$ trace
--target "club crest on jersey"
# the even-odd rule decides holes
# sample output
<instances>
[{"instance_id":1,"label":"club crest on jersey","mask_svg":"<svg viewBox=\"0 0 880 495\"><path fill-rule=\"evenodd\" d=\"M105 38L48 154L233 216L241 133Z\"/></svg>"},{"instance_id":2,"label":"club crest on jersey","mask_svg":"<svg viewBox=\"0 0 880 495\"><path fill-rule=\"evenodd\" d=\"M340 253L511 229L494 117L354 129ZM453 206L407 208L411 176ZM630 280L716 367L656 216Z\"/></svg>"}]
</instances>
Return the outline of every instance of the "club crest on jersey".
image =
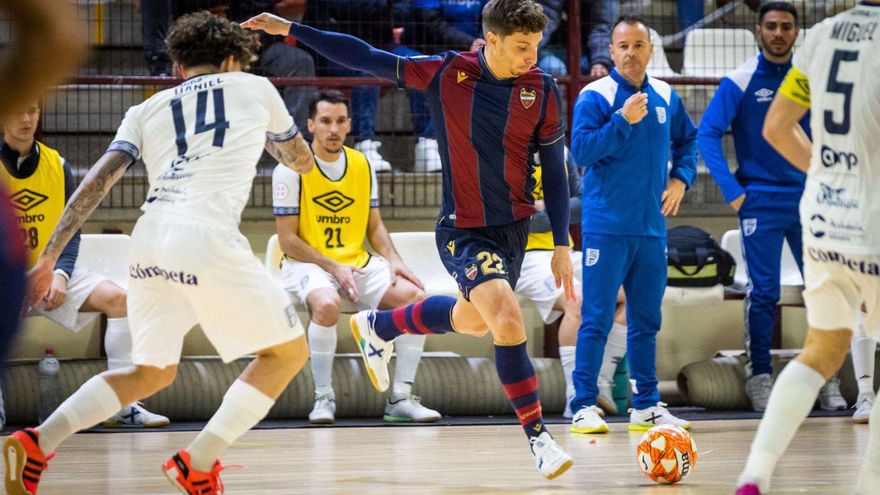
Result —
<instances>
[{"instance_id":1,"label":"club crest on jersey","mask_svg":"<svg viewBox=\"0 0 880 495\"><path fill-rule=\"evenodd\" d=\"M746 218L742 220L742 228L744 236L750 236L756 231L757 227L757 218Z\"/></svg>"},{"instance_id":2,"label":"club crest on jersey","mask_svg":"<svg viewBox=\"0 0 880 495\"><path fill-rule=\"evenodd\" d=\"M666 123L667 119L666 107L658 106L655 109L657 116L658 123L662 124Z\"/></svg>"},{"instance_id":3,"label":"club crest on jersey","mask_svg":"<svg viewBox=\"0 0 880 495\"><path fill-rule=\"evenodd\" d=\"M283 200L287 198L289 194L289 189L287 185L279 182L274 186L273 191L274 199L279 200Z\"/></svg>"},{"instance_id":4,"label":"club crest on jersey","mask_svg":"<svg viewBox=\"0 0 880 495\"><path fill-rule=\"evenodd\" d=\"M477 272L477 268L476 264L472 263L468 265L467 265L465 269L465 273L466 277L470 280L474 280L476 278Z\"/></svg>"},{"instance_id":5,"label":"club crest on jersey","mask_svg":"<svg viewBox=\"0 0 880 495\"><path fill-rule=\"evenodd\" d=\"M594 266L598 262L600 255L600 249L588 248L585 252L585 266Z\"/></svg>"},{"instance_id":6,"label":"club crest on jersey","mask_svg":"<svg viewBox=\"0 0 880 495\"><path fill-rule=\"evenodd\" d=\"M529 88L521 88L519 93L519 97L521 102L525 109L528 109L535 103L537 96L536 90Z\"/></svg>"}]
</instances>

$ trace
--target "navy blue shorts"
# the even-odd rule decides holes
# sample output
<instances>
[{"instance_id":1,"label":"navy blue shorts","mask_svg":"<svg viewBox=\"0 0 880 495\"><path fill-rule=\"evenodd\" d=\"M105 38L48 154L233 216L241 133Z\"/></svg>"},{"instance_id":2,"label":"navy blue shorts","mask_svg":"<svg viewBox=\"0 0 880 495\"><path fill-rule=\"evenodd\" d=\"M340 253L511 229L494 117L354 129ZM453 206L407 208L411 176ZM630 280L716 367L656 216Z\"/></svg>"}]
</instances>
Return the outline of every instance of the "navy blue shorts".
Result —
<instances>
[{"instance_id":1,"label":"navy blue shorts","mask_svg":"<svg viewBox=\"0 0 880 495\"><path fill-rule=\"evenodd\" d=\"M529 218L523 219L507 225L476 228L455 228L452 221L442 217L437 223L435 228L437 247L444 266L457 282L459 290L466 300L470 301L470 292L473 288L486 281L498 278L506 279L513 290L517 284L523 260L529 231Z\"/></svg>"}]
</instances>

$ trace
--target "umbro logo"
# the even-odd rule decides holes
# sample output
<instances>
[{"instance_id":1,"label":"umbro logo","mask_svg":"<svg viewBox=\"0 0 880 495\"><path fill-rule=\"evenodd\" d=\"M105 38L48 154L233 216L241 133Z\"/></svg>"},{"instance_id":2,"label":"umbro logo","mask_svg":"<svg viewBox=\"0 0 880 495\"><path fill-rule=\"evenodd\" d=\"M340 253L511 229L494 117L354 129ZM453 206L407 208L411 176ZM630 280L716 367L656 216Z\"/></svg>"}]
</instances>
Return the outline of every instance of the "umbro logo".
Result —
<instances>
[{"instance_id":1,"label":"umbro logo","mask_svg":"<svg viewBox=\"0 0 880 495\"><path fill-rule=\"evenodd\" d=\"M354 199L349 197L338 191L332 191L311 199L317 204L334 213L337 213L354 203Z\"/></svg>"},{"instance_id":2,"label":"umbro logo","mask_svg":"<svg viewBox=\"0 0 880 495\"><path fill-rule=\"evenodd\" d=\"M774 90L766 88L762 88L755 92L754 94L756 97L757 102L767 102L772 101L774 94Z\"/></svg>"},{"instance_id":3,"label":"umbro logo","mask_svg":"<svg viewBox=\"0 0 880 495\"><path fill-rule=\"evenodd\" d=\"M48 196L46 196L28 189L23 189L10 196L10 201L14 207L23 212L26 212L48 200Z\"/></svg>"}]
</instances>

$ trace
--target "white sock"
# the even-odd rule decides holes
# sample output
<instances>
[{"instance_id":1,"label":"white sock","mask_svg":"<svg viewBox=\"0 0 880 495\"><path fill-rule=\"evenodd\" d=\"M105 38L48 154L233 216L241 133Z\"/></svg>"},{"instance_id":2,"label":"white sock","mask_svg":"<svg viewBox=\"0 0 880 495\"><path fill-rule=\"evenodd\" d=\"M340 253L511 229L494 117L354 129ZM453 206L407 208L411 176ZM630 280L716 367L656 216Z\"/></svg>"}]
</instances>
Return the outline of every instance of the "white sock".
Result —
<instances>
[{"instance_id":1,"label":"white sock","mask_svg":"<svg viewBox=\"0 0 880 495\"><path fill-rule=\"evenodd\" d=\"M308 329L308 341L310 349L310 365L315 387L315 393L319 395L330 394L333 392L332 385L332 369L337 343L337 332L336 325L327 327L319 325L314 322L310 322Z\"/></svg>"},{"instance_id":2,"label":"white sock","mask_svg":"<svg viewBox=\"0 0 880 495\"><path fill-rule=\"evenodd\" d=\"M409 397L412 393L412 387L423 351L425 340L425 335L403 335L396 338L394 341L396 355L395 368L392 387L392 397Z\"/></svg>"},{"instance_id":3,"label":"white sock","mask_svg":"<svg viewBox=\"0 0 880 495\"><path fill-rule=\"evenodd\" d=\"M576 356L576 346L559 346L558 350L560 357L560 361L562 366L565 383L566 403L566 407L568 407L575 394L575 392L572 375L575 366Z\"/></svg>"},{"instance_id":4,"label":"white sock","mask_svg":"<svg viewBox=\"0 0 880 495\"><path fill-rule=\"evenodd\" d=\"M627 329L626 325L614 322L608 336L598 377L598 383L609 385L613 382L615 372L620 361L626 353L626 347Z\"/></svg>"},{"instance_id":5,"label":"white sock","mask_svg":"<svg viewBox=\"0 0 880 495\"><path fill-rule=\"evenodd\" d=\"M855 493L858 495L873 495L877 493L880 488L880 407L875 402L869 419L870 427L870 435L866 452L858 478Z\"/></svg>"},{"instance_id":6,"label":"white sock","mask_svg":"<svg viewBox=\"0 0 880 495\"><path fill-rule=\"evenodd\" d=\"M269 397L253 386L238 378L228 389L220 406L204 428L190 445L185 449L190 453L192 466L199 471L210 471L215 461L223 450L258 423L269 411L276 401Z\"/></svg>"},{"instance_id":7,"label":"white sock","mask_svg":"<svg viewBox=\"0 0 880 495\"><path fill-rule=\"evenodd\" d=\"M108 369L113 370L127 367L133 364L131 356L132 348L132 339L127 317L122 318L108 318L104 341L104 345L107 356Z\"/></svg>"},{"instance_id":8,"label":"white sock","mask_svg":"<svg viewBox=\"0 0 880 495\"><path fill-rule=\"evenodd\" d=\"M769 490L770 480L778 460L789 444L797 430L812 408L817 398L819 389L824 385L825 380L820 373L805 364L793 360L780 373L772 389L766 410L754 438L745 468L738 480L737 486L749 483L757 483L762 493Z\"/></svg>"},{"instance_id":9,"label":"white sock","mask_svg":"<svg viewBox=\"0 0 880 495\"><path fill-rule=\"evenodd\" d=\"M42 451L47 454L55 449L64 440L78 431L91 427L101 421L108 419L120 410L122 406L116 393L101 375L97 375L86 382L54 411L45 422L36 428L39 433L39 445Z\"/></svg>"},{"instance_id":10,"label":"white sock","mask_svg":"<svg viewBox=\"0 0 880 495\"><path fill-rule=\"evenodd\" d=\"M860 312L859 325L853 335L851 342L851 350L854 373L857 380L859 395L868 394L873 396L875 392L873 385L874 379L875 355L877 343L874 339L866 334L864 327L864 314Z\"/></svg>"}]
</instances>

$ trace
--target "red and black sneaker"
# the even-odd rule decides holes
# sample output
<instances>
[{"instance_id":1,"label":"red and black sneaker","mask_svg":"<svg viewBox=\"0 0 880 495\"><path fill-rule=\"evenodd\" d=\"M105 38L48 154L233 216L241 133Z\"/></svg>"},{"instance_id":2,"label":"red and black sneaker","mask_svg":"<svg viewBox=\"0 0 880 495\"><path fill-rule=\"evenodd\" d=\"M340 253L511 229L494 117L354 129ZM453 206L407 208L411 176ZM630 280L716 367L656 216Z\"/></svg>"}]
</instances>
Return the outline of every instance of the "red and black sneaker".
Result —
<instances>
[{"instance_id":1,"label":"red and black sneaker","mask_svg":"<svg viewBox=\"0 0 880 495\"><path fill-rule=\"evenodd\" d=\"M5 439L3 447L6 464L5 479L5 486L7 495L36 495L42 472L46 470L48 461L54 456L54 451L46 456L39 447L39 433L34 429L28 428L14 433Z\"/></svg>"},{"instance_id":2,"label":"red and black sneaker","mask_svg":"<svg viewBox=\"0 0 880 495\"><path fill-rule=\"evenodd\" d=\"M220 461L216 460L210 472L198 471L191 466L189 453L182 449L163 464L163 471L169 481L183 493L189 495L216 495L224 493L224 488L219 475L224 468Z\"/></svg>"}]
</instances>

